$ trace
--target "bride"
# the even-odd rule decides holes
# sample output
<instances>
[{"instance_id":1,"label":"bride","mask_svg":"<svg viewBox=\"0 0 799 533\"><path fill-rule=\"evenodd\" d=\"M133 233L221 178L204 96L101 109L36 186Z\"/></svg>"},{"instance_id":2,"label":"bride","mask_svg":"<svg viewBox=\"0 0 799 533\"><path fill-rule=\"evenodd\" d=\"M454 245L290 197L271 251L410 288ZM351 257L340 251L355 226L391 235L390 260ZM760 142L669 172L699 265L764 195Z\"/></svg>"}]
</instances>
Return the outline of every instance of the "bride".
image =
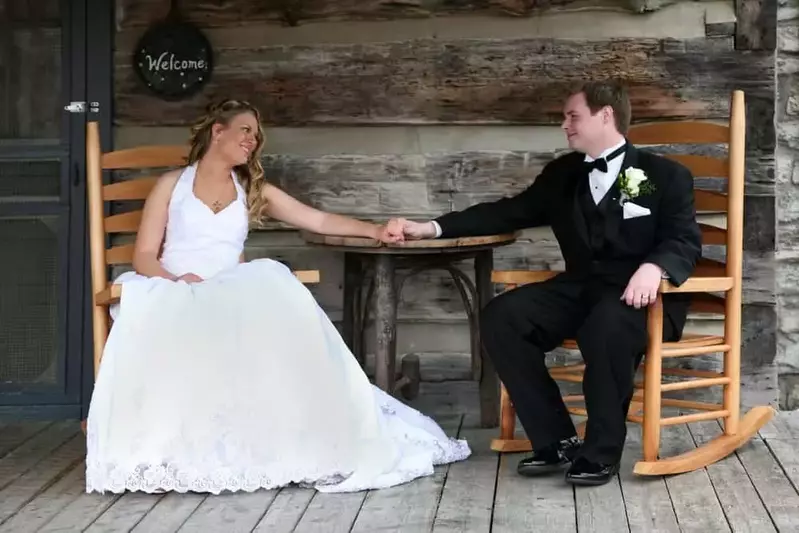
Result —
<instances>
[{"instance_id":1,"label":"bride","mask_svg":"<svg viewBox=\"0 0 799 533\"><path fill-rule=\"evenodd\" d=\"M448 438L435 422L371 385L335 328L306 287L282 263L269 259L243 261L243 248L250 222L268 216L317 233L366 236L389 242L396 233L388 228L320 211L303 204L264 181L260 157L264 139L258 111L246 102L230 100L214 106L193 128L188 166L162 175L146 201L135 246L133 269L115 280L123 285L120 303L110 310L114 319L95 386L87 422L86 492L161 491L193 492L252 491L296 483L327 492L344 492L389 487L433 474L433 466L466 459L471 453L467 442Z\"/></svg>"}]
</instances>

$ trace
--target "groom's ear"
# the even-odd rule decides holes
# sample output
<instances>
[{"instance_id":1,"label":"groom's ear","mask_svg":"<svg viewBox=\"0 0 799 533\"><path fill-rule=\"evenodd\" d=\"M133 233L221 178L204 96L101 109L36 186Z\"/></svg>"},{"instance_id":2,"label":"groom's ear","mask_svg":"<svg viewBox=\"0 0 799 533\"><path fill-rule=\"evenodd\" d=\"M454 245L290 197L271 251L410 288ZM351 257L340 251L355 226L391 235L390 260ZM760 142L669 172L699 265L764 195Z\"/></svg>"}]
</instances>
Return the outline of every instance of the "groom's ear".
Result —
<instances>
[{"instance_id":1,"label":"groom's ear","mask_svg":"<svg viewBox=\"0 0 799 533\"><path fill-rule=\"evenodd\" d=\"M611 106L607 105L601 109L603 124L611 124L615 121L613 110Z\"/></svg>"}]
</instances>

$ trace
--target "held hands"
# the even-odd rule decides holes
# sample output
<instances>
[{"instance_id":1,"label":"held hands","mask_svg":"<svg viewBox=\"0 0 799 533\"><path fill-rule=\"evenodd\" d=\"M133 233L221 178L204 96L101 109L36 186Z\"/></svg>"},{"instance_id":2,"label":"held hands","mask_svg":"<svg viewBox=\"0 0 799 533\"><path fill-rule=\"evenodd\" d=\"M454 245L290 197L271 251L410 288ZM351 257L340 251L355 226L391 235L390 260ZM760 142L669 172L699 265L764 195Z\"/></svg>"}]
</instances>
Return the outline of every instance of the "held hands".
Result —
<instances>
[{"instance_id":1,"label":"held hands","mask_svg":"<svg viewBox=\"0 0 799 533\"><path fill-rule=\"evenodd\" d=\"M624 301L629 305L633 306L637 309L647 306L654 302L657 296L657 291L663 276L663 270L658 266L652 263L643 263L634 274L631 278L621 298Z\"/></svg>"},{"instance_id":2,"label":"held hands","mask_svg":"<svg viewBox=\"0 0 799 533\"><path fill-rule=\"evenodd\" d=\"M435 238L436 232L432 222L425 222L423 223L411 221L403 218L394 218L388 223L388 227L394 232L401 237L401 240L408 239L428 239Z\"/></svg>"},{"instance_id":3,"label":"held hands","mask_svg":"<svg viewBox=\"0 0 799 533\"><path fill-rule=\"evenodd\" d=\"M403 241L404 237L401 219L392 219L384 225L379 226L377 232L376 239L384 243L394 243Z\"/></svg>"}]
</instances>

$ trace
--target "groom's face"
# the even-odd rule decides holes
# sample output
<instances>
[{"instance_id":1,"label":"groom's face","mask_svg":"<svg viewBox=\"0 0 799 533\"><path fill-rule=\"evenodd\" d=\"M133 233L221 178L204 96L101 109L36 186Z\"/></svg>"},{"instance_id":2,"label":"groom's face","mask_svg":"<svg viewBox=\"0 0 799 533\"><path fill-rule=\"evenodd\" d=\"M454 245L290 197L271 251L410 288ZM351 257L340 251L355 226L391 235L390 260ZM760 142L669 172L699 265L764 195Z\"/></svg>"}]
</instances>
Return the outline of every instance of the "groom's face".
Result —
<instances>
[{"instance_id":1,"label":"groom's face","mask_svg":"<svg viewBox=\"0 0 799 533\"><path fill-rule=\"evenodd\" d=\"M578 93L569 97L564 106L564 119L562 126L565 132L569 146L573 150L584 152L590 151L592 147L600 143L604 134L605 122L602 115L603 109L593 115L587 104L584 93Z\"/></svg>"}]
</instances>

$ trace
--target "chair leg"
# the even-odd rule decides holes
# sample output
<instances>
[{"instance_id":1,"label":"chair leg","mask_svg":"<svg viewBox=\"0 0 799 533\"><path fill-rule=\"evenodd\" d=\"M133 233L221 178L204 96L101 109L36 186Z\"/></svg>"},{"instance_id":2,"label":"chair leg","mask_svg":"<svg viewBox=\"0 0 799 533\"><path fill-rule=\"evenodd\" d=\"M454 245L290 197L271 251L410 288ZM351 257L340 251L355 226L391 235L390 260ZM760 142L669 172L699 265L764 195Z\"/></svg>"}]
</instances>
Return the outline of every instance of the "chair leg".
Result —
<instances>
[{"instance_id":1,"label":"chair leg","mask_svg":"<svg viewBox=\"0 0 799 533\"><path fill-rule=\"evenodd\" d=\"M675 456L661 459L658 455L660 440L661 413L662 345L662 305L660 295L648 313L648 329L650 333L645 366L643 428L643 461L636 462L633 472L640 475L664 475L684 473L702 468L728 456L754 436L774 415L774 410L769 406L760 406L752 408L743 418L738 420L740 376L737 370L740 342L730 343L735 350L734 354L725 353L725 375L731 378L731 382L725 387L724 402L718 418L726 411L725 432L718 437L696 448Z\"/></svg>"},{"instance_id":2,"label":"chair leg","mask_svg":"<svg viewBox=\"0 0 799 533\"><path fill-rule=\"evenodd\" d=\"M644 460L649 462L657 460L660 442L661 400L662 362L662 343L663 311L662 298L659 294L647 315L647 321L648 341L645 366L644 387L643 440L643 452Z\"/></svg>"},{"instance_id":3,"label":"chair leg","mask_svg":"<svg viewBox=\"0 0 799 533\"><path fill-rule=\"evenodd\" d=\"M740 325L726 323L731 319L729 314L725 319L725 327L730 328L739 328L729 341L730 345L730 350L724 354L724 375L731 380L724 388L723 397L723 407L729 414L724 420L724 433L729 436L739 433L740 413L740 354L741 350L740 339Z\"/></svg>"},{"instance_id":4,"label":"chair leg","mask_svg":"<svg viewBox=\"0 0 799 533\"><path fill-rule=\"evenodd\" d=\"M516 413L507 390L501 382L500 385L501 389L500 410L500 433L499 438L491 440L491 450L499 452L527 452L532 450L531 442L527 439L515 439L515 423Z\"/></svg>"},{"instance_id":5,"label":"chair leg","mask_svg":"<svg viewBox=\"0 0 799 533\"><path fill-rule=\"evenodd\" d=\"M108 307L101 305L94 305L93 312L93 322L92 326L93 330L94 368L94 376L96 380L105 345L111 324ZM86 436L87 428L87 419L81 420L81 430Z\"/></svg>"}]
</instances>

